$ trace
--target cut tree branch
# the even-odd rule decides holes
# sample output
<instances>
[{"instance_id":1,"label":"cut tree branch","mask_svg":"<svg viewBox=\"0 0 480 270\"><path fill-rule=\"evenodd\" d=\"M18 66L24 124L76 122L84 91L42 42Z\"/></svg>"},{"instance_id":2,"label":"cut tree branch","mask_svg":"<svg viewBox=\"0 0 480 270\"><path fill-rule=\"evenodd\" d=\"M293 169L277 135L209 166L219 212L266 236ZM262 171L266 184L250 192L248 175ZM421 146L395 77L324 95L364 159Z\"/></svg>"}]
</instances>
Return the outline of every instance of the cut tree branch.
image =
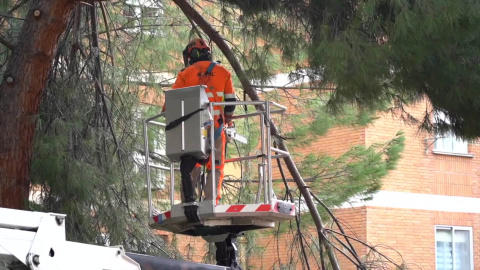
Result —
<instances>
[{"instance_id":1,"label":"cut tree branch","mask_svg":"<svg viewBox=\"0 0 480 270\"><path fill-rule=\"evenodd\" d=\"M100 95L103 105L103 109L106 116L108 126L112 135L113 140L116 147L114 153L116 154L119 147L118 141L116 137L115 131L113 125L105 98L105 94L103 82L103 77L99 53L100 47L99 49L98 31L97 26L98 20L96 4L94 1L93 5L90 9L92 33L92 47L94 62L94 67L92 71L92 75L94 79L96 92Z\"/></svg>"},{"instance_id":2,"label":"cut tree branch","mask_svg":"<svg viewBox=\"0 0 480 270\"><path fill-rule=\"evenodd\" d=\"M214 41L217 46L222 52L228 60L240 81L246 94L254 101L260 100L257 93L251 84L242 66L222 36L185 0L173 0L174 3L182 10L185 15L193 20L203 31L210 39ZM324 226L319 213L311 196L310 191L299 172L292 158L289 156L284 158L285 163L303 196L313 218L321 244L325 245L330 262L334 270L341 270L336 257L334 251L330 245L326 243L327 240L322 232L323 232ZM284 141L282 138L278 129L275 124L271 119L267 119L270 123L271 134L274 136L280 149L284 151L289 151Z\"/></svg>"}]
</instances>

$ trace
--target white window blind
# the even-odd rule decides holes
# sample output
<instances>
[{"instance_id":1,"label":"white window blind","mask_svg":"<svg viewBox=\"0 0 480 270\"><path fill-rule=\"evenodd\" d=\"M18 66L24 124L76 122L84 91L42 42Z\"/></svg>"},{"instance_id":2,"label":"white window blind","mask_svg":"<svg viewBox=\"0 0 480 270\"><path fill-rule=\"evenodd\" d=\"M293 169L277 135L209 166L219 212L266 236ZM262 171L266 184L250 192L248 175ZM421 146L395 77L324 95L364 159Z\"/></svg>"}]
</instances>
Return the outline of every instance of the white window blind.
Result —
<instances>
[{"instance_id":1,"label":"white window blind","mask_svg":"<svg viewBox=\"0 0 480 270\"><path fill-rule=\"evenodd\" d=\"M442 136L437 136L435 143L434 149L435 151L452 153L467 154L468 154L468 144L467 142L460 139L457 139L454 135L450 134L446 134Z\"/></svg>"},{"instance_id":2,"label":"white window blind","mask_svg":"<svg viewBox=\"0 0 480 270\"><path fill-rule=\"evenodd\" d=\"M471 228L457 227L442 227L436 227L436 270L473 270L472 260L473 256L472 251L472 245Z\"/></svg>"},{"instance_id":3,"label":"white window blind","mask_svg":"<svg viewBox=\"0 0 480 270\"><path fill-rule=\"evenodd\" d=\"M434 146L434 151L449 153L468 154L468 142L460 139L450 132L443 135L437 134ZM438 123L443 122L449 124L450 122L448 118L446 117L444 113L440 112L435 112L434 117L434 121Z\"/></svg>"}]
</instances>

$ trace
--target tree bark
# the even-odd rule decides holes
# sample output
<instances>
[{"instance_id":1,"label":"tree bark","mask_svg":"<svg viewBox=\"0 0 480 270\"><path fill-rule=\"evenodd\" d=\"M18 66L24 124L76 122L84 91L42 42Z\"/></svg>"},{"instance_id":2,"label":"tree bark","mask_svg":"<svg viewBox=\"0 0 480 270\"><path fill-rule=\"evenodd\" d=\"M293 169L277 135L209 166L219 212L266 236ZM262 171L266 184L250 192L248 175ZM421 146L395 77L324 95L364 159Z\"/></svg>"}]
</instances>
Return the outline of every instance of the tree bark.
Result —
<instances>
[{"instance_id":1,"label":"tree bark","mask_svg":"<svg viewBox=\"0 0 480 270\"><path fill-rule=\"evenodd\" d=\"M253 88L243 68L231 49L220 34L185 0L172 0L176 5L180 7L184 14L195 22L215 43L225 56L237 75L242 85L244 90L253 102L254 101L259 100L257 93ZM320 242L320 244L324 245L327 251L329 259L334 270L341 270L334 253L333 249L325 242L323 231L324 227L320 216L316 208L315 204L308 187L299 172L292 158L289 156L284 159L288 169L305 200L316 226ZM286 151L288 151L288 149L276 126L270 118L271 135L274 136L278 144L279 149Z\"/></svg>"},{"instance_id":2,"label":"tree bark","mask_svg":"<svg viewBox=\"0 0 480 270\"><path fill-rule=\"evenodd\" d=\"M20 34L19 40L14 49L0 86L0 125L1 129L0 138L0 207L5 207L19 209L24 209L28 203L29 189L30 165L32 157L33 141L35 130L35 124L41 98L57 47L58 40L66 28L75 3L71 0L33 0Z\"/></svg>"}]
</instances>

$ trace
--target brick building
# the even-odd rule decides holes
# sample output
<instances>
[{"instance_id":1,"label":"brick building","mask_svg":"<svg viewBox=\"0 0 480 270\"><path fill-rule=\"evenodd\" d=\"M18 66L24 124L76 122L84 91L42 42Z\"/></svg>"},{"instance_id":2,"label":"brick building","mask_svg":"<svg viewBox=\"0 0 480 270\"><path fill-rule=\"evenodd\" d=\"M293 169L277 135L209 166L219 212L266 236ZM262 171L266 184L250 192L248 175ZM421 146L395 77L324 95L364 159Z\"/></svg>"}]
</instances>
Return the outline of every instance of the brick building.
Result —
<instances>
[{"instance_id":1,"label":"brick building","mask_svg":"<svg viewBox=\"0 0 480 270\"><path fill-rule=\"evenodd\" d=\"M373 245L386 245L378 249L400 262L400 255L406 264L414 269L457 269L467 270L480 269L480 179L479 160L480 148L478 144L460 141L448 136L440 138L418 131L417 127L406 124L396 117L389 114L380 116L373 125L366 128L352 130L348 133L348 128L334 129L321 139L321 144L330 145L333 150L325 149L335 156L339 148L349 145L362 144L369 145L378 141L385 141L393 137L398 130L405 131L406 142L402 157L396 169L384 179L382 188L372 201L355 203L336 210L336 214L350 225L360 239ZM409 108L410 113L418 117L424 114L426 103ZM356 245L362 255L367 253L367 248ZM354 269L352 266L344 269Z\"/></svg>"},{"instance_id":2,"label":"brick building","mask_svg":"<svg viewBox=\"0 0 480 270\"><path fill-rule=\"evenodd\" d=\"M425 269L444 269L465 270L480 269L480 169L478 168L480 149L478 144L469 144L449 138L443 138L435 140L434 136L419 132L417 127L408 125L392 115L380 115L374 124L364 128L337 127L330 130L327 135L312 143L308 149L294 149L302 153L314 150L337 156L343 153L354 145L370 145L375 142L389 140L400 130L405 132L406 146L396 170L391 172L383 181L383 188L372 201L353 203L335 211L339 218L346 222L360 239L373 245L384 245L392 248L380 248L380 250L399 262L400 255L409 267ZM258 246L264 248L264 252L260 252L249 261L253 269L270 269L283 261L290 260L295 252L288 249L291 238L273 239L270 235L258 238ZM203 261L207 246L202 239L164 234L169 239L177 241L179 250L193 261ZM425 103L410 108L411 113L418 116L424 112ZM360 254L365 255L369 250L358 243L356 247ZM141 12L136 6L133 10L125 11L127 16ZM344 269L353 269L340 255ZM145 97L149 104L158 103L150 100L155 96L149 94ZM152 10L145 9L147 16ZM289 113L295 113L294 107Z\"/></svg>"},{"instance_id":3,"label":"brick building","mask_svg":"<svg viewBox=\"0 0 480 270\"><path fill-rule=\"evenodd\" d=\"M467 270L480 269L480 170L478 169L480 149L478 143L467 143L449 136L437 138L433 135L419 131L417 126L407 124L397 116L390 114L379 114L374 124L366 127L335 127L320 139L311 143L308 148L294 150L303 154L313 151L318 151L334 156L339 156L355 145L370 145L377 142L384 142L393 138L398 131L403 131L406 139L402 157L396 169L383 179L383 185L372 201L361 202L353 200L334 212L338 218L347 224L347 233L375 247L398 263L405 263L409 269L442 269ZM264 253L254 264L259 269L269 269L279 261L289 258L288 248L291 239L274 240L266 238L258 244L271 250L273 254ZM425 111L426 103L421 103L408 108L409 113L420 119ZM338 255L343 270L356 268L342 256ZM366 256L369 251L364 245L356 243L355 247L360 256ZM289 111L295 113L295 99Z\"/></svg>"},{"instance_id":4,"label":"brick building","mask_svg":"<svg viewBox=\"0 0 480 270\"><path fill-rule=\"evenodd\" d=\"M294 149L304 155L310 151L319 151L336 157L356 145L370 145L376 142L383 142L392 139L398 131L403 131L406 139L404 151L396 169L383 179L382 189L371 201L361 202L355 200L341 208L335 210L337 217L347 224L347 233L375 247L398 263L404 263L411 269L440 269L467 270L480 269L480 176L479 161L480 148L478 144L460 141L450 137L436 138L432 135L420 132L417 126L407 124L393 114L379 114L374 124L364 127L334 127L327 134L311 144L307 149ZM299 251L290 249L293 239L291 234L276 238L273 231L259 236L256 241L258 252L248 258L249 269L276 269L290 260L298 260L297 268L301 269ZM207 250L207 244L199 238L176 236L178 249L190 259L194 261L204 261ZM414 116L421 117L424 112L426 104L422 103L407 109ZM343 256L338 255L343 269L356 269ZM369 250L364 246L358 243L354 245L361 256L366 256ZM297 111L291 103L290 114ZM278 173L274 173L274 178L279 178ZM317 269L314 264L311 269Z\"/></svg>"}]
</instances>

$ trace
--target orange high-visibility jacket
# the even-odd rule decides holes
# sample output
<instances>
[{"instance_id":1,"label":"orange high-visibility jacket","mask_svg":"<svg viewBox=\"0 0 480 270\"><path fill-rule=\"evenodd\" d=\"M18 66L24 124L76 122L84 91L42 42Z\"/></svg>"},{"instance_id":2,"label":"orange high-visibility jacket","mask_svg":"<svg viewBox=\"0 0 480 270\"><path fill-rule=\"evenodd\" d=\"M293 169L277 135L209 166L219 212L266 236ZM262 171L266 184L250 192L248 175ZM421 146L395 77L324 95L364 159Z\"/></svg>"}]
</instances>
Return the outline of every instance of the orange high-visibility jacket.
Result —
<instances>
[{"instance_id":1,"label":"orange high-visibility jacket","mask_svg":"<svg viewBox=\"0 0 480 270\"><path fill-rule=\"evenodd\" d=\"M202 84L207 86L206 92L210 102L235 101L236 99L230 72L223 67L217 64L213 69L210 75L206 76L201 76L205 73L212 62L210 61L200 61L186 68L179 73L172 89L182 88ZM213 114L215 119L218 119L223 113L227 116L233 115L235 106L226 106L223 110L223 106L215 106ZM166 110L164 105L164 107L162 111Z\"/></svg>"}]
</instances>

